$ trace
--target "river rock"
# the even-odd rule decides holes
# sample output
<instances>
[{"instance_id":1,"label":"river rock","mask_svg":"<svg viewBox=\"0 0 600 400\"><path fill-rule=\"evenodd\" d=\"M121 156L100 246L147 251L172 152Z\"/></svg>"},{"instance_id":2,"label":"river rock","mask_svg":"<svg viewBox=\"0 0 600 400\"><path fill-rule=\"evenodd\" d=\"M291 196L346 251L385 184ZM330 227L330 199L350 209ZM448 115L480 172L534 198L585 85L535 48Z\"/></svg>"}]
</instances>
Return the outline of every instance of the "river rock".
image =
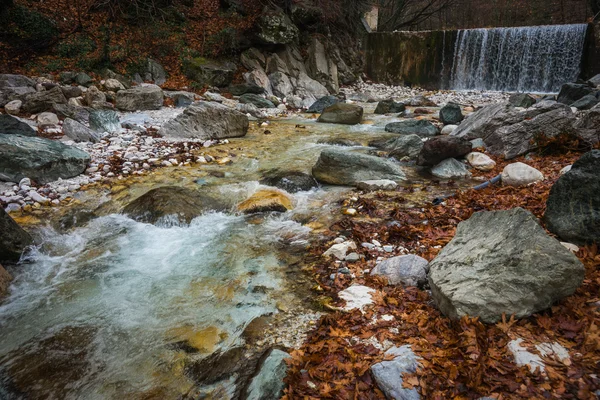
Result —
<instances>
[{"instance_id":1,"label":"river rock","mask_svg":"<svg viewBox=\"0 0 600 400\"><path fill-rule=\"evenodd\" d=\"M22 105L22 101L20 100L13 100L5 104L4 108L7 114L16 115L20 113Z\"/></svg>"},{"instance_id":2,"label":"river rock","mask_svg":"<svg viewBox=\"0 0 600 400\"><path fill-rule=\"evenodd\" d=\"M440 133L443 135L450 135L459 127L456 125L449 124L451 125L446 125L442 128Z\"/></svg>"},{"instance_id":3,"label":"river rock","mask_svg":"<svg viewBox=\"0 0 600 400\"><path fill-rule=\"evenodd\" d=\"M403 387L403 374L407 373L412 374L416 372L419 365L419 359L412 350L410 345L404 345L400 347L393 347L387 350L385 354L386 359L393 358L390 360L384 361L374 364L371 368L371 372L379 388L385 395L387 399L402 400L419 400L420 396L416 388L409 389Z\"/></svg>"},{"instance_id":4,"label":"river rock","mask_svg":"<svg viewBox=\"0 0 600 400\"><path fill-rule=\"evenodd\" d=\"M240 103L245 104L252 104L259 108L276 108L275 104L269 100L256 94L251 93L247 93L239 97Z\"/></svg>"},{"instance_id":5,"label":"river rock","mask_svg":"<svg viewBox=\"0 0 600 400\"><path fill-rule=\"evenodd\" d=\"M376 114L400 113L404 112L406 108L405 104L400 102L396 102L392 100L384 100L379 102L374 112Z\"/></svg>"},{"instance_id":6,"label":"river rock","mask_svg":"<svg viewBox=\"0 0 600 400\"><path fill-rule=\"evenodd\" d=\"M100 141L100 136L89 128L79 122L69 118L64 120L63 127L63 133L74 141L77 142L91 142L96 143Z\"/></svg>"},{"instance_id":7,"label":"river rock","mask_svg":"<svg viewBox=\"0 0 600 400\"><path fill-rule=\"evenodd\" d=\"M258 39L265 44L272 45L288 44L293 42L299 37L299 31L288 16L282 10L270 10L272 11L263 12L257 23L258 33Z\"/></svg>"},{"instance_id":8,"label":"river rock","mask_svg":"<svg viewBox=\"0 0 600 400\"><path fill-rule=\"evenodd\" d=\"M119 131L121 126L119 120L118 114L114 111L110 110L92 110L89 114L89 126L93 131L101 133L105 132L112 133Z\"/></svg>"},{"instance_id":9,"label":"river rock","mask_svg":"<svg viewBox=\"0 0 600 400\"><path fill-rule=\"evenodd\" d=\"M535 104L537 100L528 94L524 93L514 93L509 97L508 102L515 107L528 108Z\"/></svg>"},{"instance_id":10,"label":"river rock","mask_svg":"<svg viewBox=\"0 0 600 400\"><path fill-rule=\"evenodd\" d=\"M591 94L585 96L571 104L571 107L574 107L580 110L588 110L592 108L597 105L600 101L595 95Z\"/></svg>"},{"instance_id":11,"label":"river rock","mask_svg":"<svg viewBox=\"0 0 600 400\"><path fill-rule=\"evenodd\" d=\"M473 168L482 171L489 171L495 168L496 163L488 156L482 153L478 152L472 152L467 154L465 158Z\"/></svg>"},{"instance_id":12,"label":"river rock","mask_svg":"<svg viewBox=\"0 0 600 400\"><path fill-rule=\"evenodd\" d=\"M265 89L259 85L246 83L241 83L239 84L231 85L227 88L231 94L235 96L241 96L248 93L255 94L263 94L265 91Z\"/></svg>"},{"instance_id":13,"label":"river rock","mask_svg":"<svg viewBox=\"0 0 600 400\"><path fill-rule=\"evenodd\" d=\"M233 110L228 107L218 103L212 102L199 101L186 108L184 112L175 118L165 123L158 132L161 136L173 138L196 138L206 140L213 139L221 139L246 136L249 126L248 117L243 113Z\"/></svg>"},{"instance_id":14,"label":"river rock","mask_svg":"<svg viewBox=\"0 0 600 400\"><path fill-rule=\"evenodd\" d=\"M5 211L1 206L0 209L0 261L18 261L25 249L29 246L33 244L33 240L30 235L17 224Z\"/></svg>"},{"instance_id":15,"label":"river rock","mask_svg":"<svg viewBox=\"0 0 600 400\"><path fill-rule=\"evenodd\" d=\"M394 157L400 159L407 157L411 159L416 159L420 153L422 148L423 148L424 144L420 136L413 134L409 135L403 135L397 138L391 139L391 141L386 144L386 147L391 149L389 153L389 157Z\"/></svg>"},{"instance_id":16,"label":"river rock","mask_svg":"<svg viewBox=\"0 0 600 400\"><path fill-rule=\"evenodd\" d=\"M312 170L313 176L320 182L328 184L353 186L362 181L373 180L387 179L395 181L401 181L405 180L405 175L401 167L393 162L376 157L357 153L341 151L336 149L329 149L321 152L318 160Z\"/></svg>"},{"instance_id":17,"label":"river rock","mask_svg":"<svg viewBox=\"0 0 600 400\"><path fill-rule=\"evenodd\" d=\"M356 243L352 241L345 241L341 243L336 243L329 248L324 254L322 255L326 257L333 256L339 260L343 260L346 258L347 254L350 250L356 250L357 248Z\"/></svg>"},{"instance_id":18,"label":"river rock","mask_svg":"<svg viewBox=\"0 0 600 400\"><path fill-rule=\"evenodd\" d=\"M493 155L504 156L507 160L526 153L536 148L535 139L539 136L550 138L563 134L575 136L573 125L576 119L570 108L566 105L550 101L542 101L527 109L516 109L508 103L492 104L472 114L462 122L458 129L453 132L452 136L464 137L471 139L482 138L488 151Z\"/></svg>"},{"instance_id":19,"label":"river rock","mask_svg":"<svg viewBox=\"0 0 600 400\"><path fill-rule=\"evenodd\" d=\"M64 104L68 102L59 86L50 90L33 93L26 96L22 108L24 112L32 114L46 111L52 109L53 104Z\"/></svg>"},{"instance_id":20,"label":"river rock","mask_svg":"<svg viewBox=\"0 0 600 400\"><path fill-rule=\"evenodd\" d=\"M125 90L125 88L123 84L118 80L117 79L109 78L104 81L104 86L106 90L114 92L117 92L121 90ZM78 97L76 96L71 96L74 97Z\"/></svg>"},{"instance_id":21,"label":"river rock","mask_svg":"<svg viewBox=\"0 0 600 400\"><path fill-rule=\"evenodd\" d=\"M44 112L39 114L38 115L36 119L37 119L38 126L43 127L54 127L58 125L59 124L59 120L56 114L49 112Z\"/></svg>"},{"instance_id":22,"label":"river rock","mask_svg":"<svg viewBox=\"0 0 600 400\"><path fill-rule=\"evenodd\" d=\"M390 123L385 126L385 131L395 133L408 135L413 134L423 137L428 137L437 135L439 132L437 128L430 122L426 120L406 120L404 121L394 122Z\"/></svg>"},{"instance_id":23,"label":"river rock","mask_svg":"<svg viewBox=\"0 0 600 400\"><path fill-rule=\"evenodd\" d=\"M267 212L285 212L293 209L292 199L286 193L276 190L271 190L267 189L265 190L261 190L255 193L249 198L243 202L237 205L237 210L245 214Z\"/></svg>"},{"instance_id":24,"label":"river rock","mask_svg":"<svg viewBox=\"0 0 600 400\"><path fill-rule=\"evenodd\" d=\"M230 62L220 62L199 57L197 58L189 59L185 59L182 65L182 72L189 78L204 86L226 87L232 82L237 66Z\"/></svg>"},{"instance_id":25,"label":"river rock","mask_svg":"<svg viewBox=\"0 0 600 400\"><path fill-rule=\"evenodd\" d=\"M259 371L252 379L247 389L245 399L250 400L269 400L281 398L285 386L284 382L287 372L287 365L285 360L292 357L287 353L277 349L273 349L267 357L263 361Z\"/></svg>"},{"instance_id":26,"label":"river rock","mask_svg":"<svg viewBox=\"0 0 600 400\"><path fill-rule=\"evenodd\" d=\"M37 133L30 125L16 117L6 114L0 114L0 133L5 134L16 134L24 136L36 136Z\"/></svg>"},{"instance_id":27,"label":"river rock","mask_svg":"<svg viewBox=\"0 0 600 400\"><path fill-rule=\"evenodd\" d=\"M398 185L395 181L382 179L383 180L370 180L358 182L356 186L359 190L368 191L368 192L372 191L385 190L392 190L397 189Z\"/></svg>"},{"instance_id":28,"label":"river rock","mask_svg":"<svg viewBox=\"0 0 600 400\"><path fill-rule=\"evenodd\" d=\"M560 91L557 97L557 101L567 105L571 105L578 100L587 95L591 94L595 91L594 88L586 84L567 83L562 86Z\"/></svg>"},{"instance_id":29,"label":"river rock","mask_svg":"<svg viewBox=\"0 0 600 400\"><path fill-rule=\"evenodd\" d=\"M363 113L363 108L355 104L337 103L324 109L317 121L320 122L353 125L358 124L362 121Z\"/></svg>"},{"instance_id":30,"label":"river rock","mask_svg":"<svg viewBox=\"0 0 600 400\"><path fill-rule=\"evenodd\" d=\"M90 86L83 96L85 100L85 102L89 107L101 109L103 108L107 101L106 94L101 91L95 86Z\"/></svg>"},{"instance_id":31,"label":"river rock","mask_svg":"<svg viewBox=\"0 0 600 400\"><path fill-rule=\"evenodd\" d=\"M267 173L264 178L259 181L262 185L273 186L284 190L290 193L295 193L301 191L307 191L318 186L318 182L310 175L299 171L273 171Z\"/></svg>"},{"instance_id":32,"label":"river rock","mask_svg":"<svg viewBox=\"0 0 600 400\"><path fill-rule=\"evenodd\" d=\"M126 111L149 110L156 110L162 108L164 95L162 89L156 85L145 85L117 92L116 97L116 106L119 110Z\"/></svg>"},{"instance_id":33,"label":"river rock","mask_svg":"<svg viewBox=\"0 0 600 400\"><path fill-rule=\"evenodd\" d=\"M544 217L547 228L564 240L581 245L596 243L600 244L600 150L592 150L584 155L572 165L571 169L559 178L553 186L548 197L546 211Z\"/></svg>"},{"instance_id":34,"label":"river rock","mask_svg":"<svg viewBox=\"0 0 600 400\"><path fill-rule=\"evenodd\" d=\"M26 176L42 185L60 178L65 179L71 178L83 173L91 157L85 152L74 147L68 146L60 142L37 137L27 137L19 135L10 135L0 134L0 180L18 182Z\"/></svg>"},{"instance_id":35,"label":"river rock","mask_svg":"<svg viewBox=\"0 0 600 400\"><path fill-rule=\"evenodd\" d=\"M262 68L258 69L252 70L251 71L243 74L244 79L246 83L262 88L264 93L268 95L273 94L271 81L265 72Z\"/></svg>"},{"instance_id":36,"label":"river rock","mask_svg":"<svg viewBox=\"0 0 600 400\"><path fill-rule=\"evenodd\" d=\"M428 98L422 95L418 95L406 101L403 101L404 104L414 107L435 107L438 105L437 104Z\"/></svg>"},{"instance_id":37,"label":"river rock","mask_svg":"<svg viewBox=\"0 0 600 400\"><path fill-rule=\"evenodd\" d=\"M10 285L10 283L12 280L12 276L4 269L2 265L0 265L0 300L8 294L8 290Z\"/></svg>"},{"instance_id":38,"label":"river rock","mask_svg":"<svg viewBox=\"0 0 600 400\"><path fill-rule=\"evenodd\" d=\"M439 113L440 121L445 125L456 125L464 119L460 105L450 102L440 109Z\"/></svg>"},{"instance_id":39,"label":"river rock","mask_svg":"<svg viewBox=\"0 0 600 400\"><path fill-rule=\"evenodd\" d=\"M424 144L418 156L417 164L423 166L432 166L438 164L442 161L449 158L459 158L471 152L472 148L472 144L464 138L451 136L440 136L427 140Z\"/></svg>"},{"instance_id":40,"label":"river rock","mask_svg":"<svg viewBox=\"0 0 600 400\"><path fill-rule=\"evenodd\" d=\"M63 92L64 96L68 99L80 97L84 94L81 88L77 86L62 86L61 89Z\"/></svg>"},{"instance_id":41,"label":"river rock","mask_svg":"<svg viewBox=\"0 0 600 400\"><path fill-rule=\"evenodd\" d=\"M53 112L57 114L61 118L70 118L75 120L79 122L87 124L89 121L90 109L81 106L77 106L69 104L55 104L53 107Z\"/></svg>"},{"instance_id":42,"label":"river rock","mask_svg":"<svg viewBox=\"0 0 600 400\"><path fill-rule=\"evenodd\" d=\"M390 285L419 286L423 286L427 281L428 261L421 257L414 255L404 255L387 259L382 261L371 271L371 275L376 275L386 277Z\"/></svg>"},{"instance_id":43,"label":"river rock","mask_svg":"<svg viewBox=\"0 0 600 400\"><path fill-rule=\"evenodd\" d=\"M339 103L339 99L335 96L329 95L320 98L311 105L306 112L309 113L321 113L327 108L335 104Z\"/></svg>"},{"instance_id":44,"label":"river rock","mask_svg":"<svg viewBox=\"0 0 600 400\"><path fill-rule=\"evenodd\" d=\"M471 174L468 170L465 164L453 158L449 158L442 161L436 165L431 168L431 174L437 178L446 179L466 179L471 178Z\"/></svg>"},{"instance_id":45,"label":"river rock","mask_svg":"<svg viewBox=\"0 0 600 400\"><path fill-rule=\"evenodd\" d=\"M557 301L572 294L582 282L584 277L584 265L557 240L549 236L531 213L520 208L504 211L478 212L469 219L460 223L455 236L430 264L429 279L433 299L441 311L450 318L457 319L465 315L476 317L487 323L495 323L501 319L503 313L521 318L550 307Z\"/></svg>"},{"instance_id":46,"label":"river rock","mask_svg":"<svg viewBox=\"0 0 600 400\"><path fill-rule=\"evenodd\" d=\"M536 169L526 164L519 162L507 165L503 170L501 175L503 184L517 187L524 186L541 181L545 178L542 173Z\"/></svg>"},{"instance_id":47,"label":"river rock","mask_svg":"<svg viewBox=\"0 0 600 400\"><path fill-rule=\"evenodd\" d=\"M146 59L146 64L144 73L144 77L146 81L153 81L157 85L163 85L166 81L167 74L162 65L156 61L150 58Z\"/></svg>"},{"instance_id":48,"label":"river rock","mask_svg":"<svg viewBox=\"0 0 600 400\"><path fill-rule=\"evenodd\" d=\"M0 90L11 88L20 87L35 87L36 82L32 79L23 75L9 74L0 74Z\"/></svg>"},{"instance_id":49,"label":"river rock","mask_svg":"<svg viewBox=\"0 0 600 400\"><path fill-rule=\"evenodd\" d=\"M123 213L138 221L153 224L161 220L166 221L170 217L174 218L178 221L188 223L195 218L207 211L221 211L225 209L222 203L215 199L207 195L196 190L172 186L166 186L153 189L144 194L131 202L123 209Z\"/></svg>"}]
</instances>

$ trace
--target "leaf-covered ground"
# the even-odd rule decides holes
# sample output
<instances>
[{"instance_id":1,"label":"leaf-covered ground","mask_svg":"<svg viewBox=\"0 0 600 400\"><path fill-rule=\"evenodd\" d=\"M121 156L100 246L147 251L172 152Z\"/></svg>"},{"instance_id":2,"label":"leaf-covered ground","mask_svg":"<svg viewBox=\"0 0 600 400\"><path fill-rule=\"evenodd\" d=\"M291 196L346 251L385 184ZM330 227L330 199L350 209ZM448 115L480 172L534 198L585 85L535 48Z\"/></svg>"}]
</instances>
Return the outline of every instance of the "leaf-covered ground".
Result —
<instances>
[{"instance_id":1,"label":"leaf-covered ground","mask_svg":"<svg viewBox=\"0 0 600 400\"><path fill-rule=\"evenodd\" d=\"M359 246L358 252L365 256L364 260L346 265L356 277L340 274L332 281L329 277L341 267L332 259L320 258L314 269L320 295L337 299L336 293L352 284L362 284L376 289L375 304L362 313L358 309L351 312L335 311L323 317L303 347L293 351L284 399L383 399L384 395L378 388L370 372L370 366L384 359L384 347L409 344L421 359L422 366L415 375L403 377L406 386L418 386L423 399L476 399L483 396L491 396L500 399L596 399L594 392L600 389L600 380L597 375L600 370L600 252L596 246L581 248L577 255L586 267L585 280L577 292L550 309L528 318L515 321L509 317L495 325L485 324L475 319L452 321L440 314L426 290L388 286L384 280L364 273L374 267L378 254ZM361 209L358 216L345 218L331 228L331 240L341 233L358 244L376 239L380 242L406 248L408 252L432 260L444 245L452 239L457 225L477 211L506 209L522 207L542 218L548 193L563 167L573 163L582 153L570 152L562 155L536 155L511 161L522 161L544 172L545 181L528 187L516 188L495 185L482 190L469 190L461 192L437 206L431 204L412 208L406 206L409 189L360 196L351 206ZM558 342L569 350L570 360L561 363L558 359L545 358L546 372L531 372L527 366L517 367L506 343L517 338L524 338L524 347L543 342ZM490 178L500 173L508 162L500 161L494 170L480 175ZM324 253L330 242L314 249L315 255ZM334 300L332 309L344 302ZM435 197L433 189L429 201Z\"/></svg>"}]
</instances>

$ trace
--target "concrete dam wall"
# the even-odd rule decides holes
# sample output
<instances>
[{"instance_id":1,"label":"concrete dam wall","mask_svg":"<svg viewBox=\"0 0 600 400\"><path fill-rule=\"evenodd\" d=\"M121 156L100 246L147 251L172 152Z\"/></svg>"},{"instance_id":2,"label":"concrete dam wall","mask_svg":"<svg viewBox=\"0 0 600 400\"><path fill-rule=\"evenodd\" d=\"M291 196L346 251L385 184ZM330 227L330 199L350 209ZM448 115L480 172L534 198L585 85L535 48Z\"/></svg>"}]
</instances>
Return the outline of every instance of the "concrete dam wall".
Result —
<instances>
[{"instance_id":1,"label":"concrete dam wall","mask_svg":"<svg viewBox=\"0 0 600 400\"><path fill-rule=\"evenodd\" d=\"M443 31L403 32L382 32L369 34L366 47L366 72L370 79L387 84L417 86L432 89L479 90L545 92L557 92L562 84L581 78L587 79L600 72L600 32L593 24L576 24L510 28L498 28Z\"/></svg>"}]
</instances>

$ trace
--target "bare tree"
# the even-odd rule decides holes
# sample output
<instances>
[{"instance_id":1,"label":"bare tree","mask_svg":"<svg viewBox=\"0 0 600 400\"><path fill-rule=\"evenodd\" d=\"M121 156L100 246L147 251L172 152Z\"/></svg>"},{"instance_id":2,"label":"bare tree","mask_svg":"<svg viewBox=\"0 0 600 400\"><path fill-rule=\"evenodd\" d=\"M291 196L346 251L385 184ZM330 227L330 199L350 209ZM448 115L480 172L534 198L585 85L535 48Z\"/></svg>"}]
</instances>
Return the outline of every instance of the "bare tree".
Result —
<instances>
[{"instance_id":1,"label":"bare tree","mask_svg":"<svg viewBox=\"0 0 600 400\"><path fill-rule=\"evenodd\" d=\"M434 16L440 13L454 4L457 0L379 0L379 30L391 31L402 29L409 29L415 27Z\"/></svg>"}]
</instances>

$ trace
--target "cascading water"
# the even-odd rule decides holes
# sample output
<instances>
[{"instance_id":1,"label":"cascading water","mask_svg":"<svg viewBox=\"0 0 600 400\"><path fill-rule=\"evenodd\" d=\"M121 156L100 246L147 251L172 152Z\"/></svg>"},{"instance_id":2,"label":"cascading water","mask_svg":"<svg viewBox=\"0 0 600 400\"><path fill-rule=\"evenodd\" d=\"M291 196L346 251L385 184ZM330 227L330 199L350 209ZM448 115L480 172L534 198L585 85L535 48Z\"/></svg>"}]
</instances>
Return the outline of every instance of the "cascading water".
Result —
<instances>
[{"instance_id":1,"label":"cascading water","mask_svg":"<svg viewBox=\"0 0 600 400\"><path fill-rule=\"evenodd\" d=\"M587 24L577 24L573 25L562 25L508 28L459 30L455 44L455 53L451 76L451 88L455 90L488 90L550 93L557 92L564 83L576 80L579 75Z\"/></svg>"}]
</instances>

